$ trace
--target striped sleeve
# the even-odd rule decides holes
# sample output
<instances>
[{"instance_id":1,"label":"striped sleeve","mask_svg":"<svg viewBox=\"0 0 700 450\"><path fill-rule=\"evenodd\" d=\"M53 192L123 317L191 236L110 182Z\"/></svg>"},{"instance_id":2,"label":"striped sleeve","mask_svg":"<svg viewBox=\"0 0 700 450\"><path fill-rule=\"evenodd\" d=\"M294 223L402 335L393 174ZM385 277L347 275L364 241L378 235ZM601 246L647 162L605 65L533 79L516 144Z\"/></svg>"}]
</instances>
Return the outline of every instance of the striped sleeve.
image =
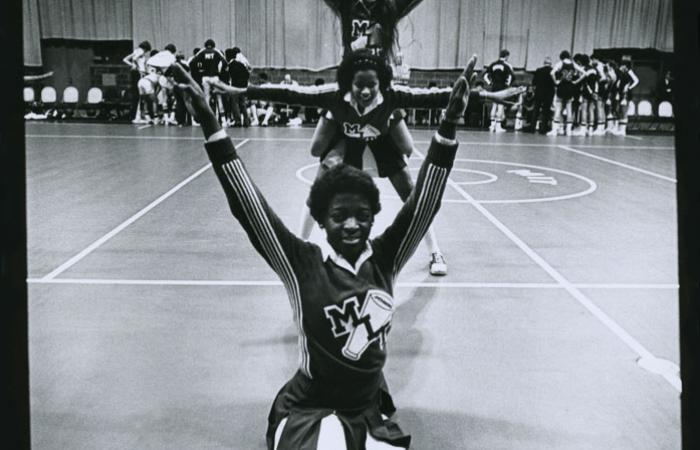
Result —
<instances>
[{"instance_id":1,"label":"striped sleeve","mask_svg":"<svg viewBox=\"0 0 700 450\"><path fill-rule=\"evenodd\" d=\"M443 108L447 106L452 91L452 87L440 88L419 88L400 85L394 85L387 93L390 97L392 107L396 109L401 108ZM470 100L478 101L479 93L473 90L470 94Z\"/></svg>"},{"instance_id":2,"label":"striped sleeve","mask_svg":"<svg viewBox=\"0 0 700 450\"><path fill-rule=\"evenodd\" d=\"M383 267L384 272L390 274L393 280L415 251L428 229L440 207L442 198L458 145L447 145L438 143L434 138L421 168L413 191L399 212L391 225L379 236L372 241L372 247Z\"/></svg>"},{"instance_id":3,"label":"striped sleeve","mask_svg":"<svg viewBox=\"0 0 700 450\"><path fill-rule=\"evenodd\" d=\"M300 369L311 378L307 341L303 328L303 311L301 303L301 294L299 282L295 268L304 264L303 258L310 246L295 236L271 209L253 182L238 156L231 140L227 138L204 144L207 152L226 195L231 211L241 224L254 247L281 279L289 297L299 334L299 357Z\"/></svg>"},{"instance_id":4,"label":"striped sleeve","mask_svg":"<svg viewBox=\"0 0 700 450\"><path fill-rule=\"evenodd\" d=\"M266 84L258 86L249 86L246 92L246 96L250 99L255 100L261 100L292 105L311 106L315 106L323 108L330 108L338 95L338 87L336 83L332 83L319 86L310 86L288 85Z\"/></svg>"}]
</instances>

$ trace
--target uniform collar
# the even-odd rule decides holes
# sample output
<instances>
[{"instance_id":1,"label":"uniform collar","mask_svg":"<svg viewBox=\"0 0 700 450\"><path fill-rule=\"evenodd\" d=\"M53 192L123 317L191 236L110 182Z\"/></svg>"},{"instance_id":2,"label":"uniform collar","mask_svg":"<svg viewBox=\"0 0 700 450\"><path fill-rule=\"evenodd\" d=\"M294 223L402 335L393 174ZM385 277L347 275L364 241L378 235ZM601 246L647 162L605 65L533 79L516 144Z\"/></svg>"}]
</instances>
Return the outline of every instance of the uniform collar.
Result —
<instances>
[{"instance_id":1,"label":"uniform collar","mask_svg":"<svg viewBox=\"0 0 700 450\"><path fill-rule=\"evenodd\" d=\"M347 261L344 257L336 252L326 240L324 240L319 244L323 257L324 261L329 260L338 266L350 272L355 275L357 275L362 264L366 261L374 254L369 240L366 241L366 246L365 248L358 258L354 268L351 263Z\"/></svg>"},{"instance_id":2,"label":"uniform collar","mask_svg":"<svg viewBox=\"0 0 700 450\"><path fill-rule=\"evenodd\" d=\"M343 98L344 101L354 108L358 115L362 116L366 115L373 110L383 103L384 98L381 92L379 92L373 101L365 108L363 113L359 111L358 105L351 92L347 92Z\"/></svg>"}]
</instances>

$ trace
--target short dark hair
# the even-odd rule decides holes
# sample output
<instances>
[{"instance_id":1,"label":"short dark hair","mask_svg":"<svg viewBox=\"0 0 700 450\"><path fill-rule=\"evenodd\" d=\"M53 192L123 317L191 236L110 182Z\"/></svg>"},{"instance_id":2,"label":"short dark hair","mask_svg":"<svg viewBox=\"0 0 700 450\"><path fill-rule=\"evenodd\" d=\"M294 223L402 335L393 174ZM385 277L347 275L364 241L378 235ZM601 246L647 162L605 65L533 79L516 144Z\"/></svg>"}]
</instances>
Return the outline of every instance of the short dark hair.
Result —
<instances>
[{"instance_id":1,"label":"short dark hair","mask_svg":"<svg viewBox=\"0 0 700 450\"><path fill-rule=\"evenodd\" d=\"M196 55L201 49L199 47L195 47L193 50L193 54Z\"/></svg>"},{"instance_id":2,"label":"short dark hair","mask_svg":"<svg viewBox=\"0 0 700 450\"><path fill-rule=\"evenodd\" d=\"M212 48L216 47L215 41L212 39L210 38L205 41L204 46L206 48Z\"/></svg>"},{"instance_id":3,"label":"short dark hair","mask_svg":"<svg viewBox=\"0 0 700 450\"><path fill-rule=\"evenodd\" d=\"M309 207L311 215L317 223L322 223L325 219L330 203L334 196L340 193L355 193L364 197L368 200L373 215L375 216L381 210L381 206L379 198L379 191L370 175L363 171L352 166L342 163L333 167L321 175L312 185L309 198Z\"/></svg>"},{"instance_id":4,"label":"short dark hair","mask_svg":"<svg viewBox=\"0 0 700 450\"><path fill-rule=\"evenodd\" d=\"M158 49L154 49L150 51L150 56L154 56L159 53L159 50Z\"/></svg>"},{"instance_id":5,"label":"short dark hair","mask_svg":"<svg viewBox=\"0 0 700 450\"><path fill-rule=\"evenodd\" d=\"M353 78L356 72L363 70L374 70L377 74L381 91L384 92L390 88L392 77L392 71L385 58L374 54L366 49L361 49L356 51L347 52L339 66L337 72L337 81L339 88L342 93L351 91Z\"/></svg>"},{"instance_id":6,"label":"short dark hair","mask_svg":"<svg viewBox=\"0 0 700 450\"><path fill-rule=\"evenodd\" d=\"M176 46L174 44L170 43L163 48L168 51L169 51L174 54L177 52Z\"/></svg>"},{"instance_id":7,"label":"short dark hair","mask_svg":"<svg viewBox=\"0 0 700 450\"><path fill-rule=\"evenodd\" d=\"M228 48L224 50L225 59L229 62L235 58L234 48Z\"/></svg>"},{"instance_id":8,"label":"short dark hair","mask_svg":"<svg viewBox=\"0 0 700 450\"><path fill-rule=\"evenodd\" d=\"M569 59L571 58L571 54L567 50L563 50L560 54L559 56L560 60Z\"/></svg>"},{"instance_id":9,"label":"short dark hair","mask_svg":"<svg viewBox=\"0 0 700 450\"><path fill-rule=\"evenodd\" d=\"M506 49L502 49L504 50L501 50L499 55L501 59L502 58L505 58L509 56L510 54L510 52Z\"/></svg>"},{"instance_id":10,"label":"short dark hair","mask_svg":"<svg viewBox=\"0 0 700 450\"><path fill-rule=\"evenodd\" d=\"M137 46L146 52L150 52L152 48L150 42L146 40L147 41L143 41Z\"/></svg>"}]
</instances>

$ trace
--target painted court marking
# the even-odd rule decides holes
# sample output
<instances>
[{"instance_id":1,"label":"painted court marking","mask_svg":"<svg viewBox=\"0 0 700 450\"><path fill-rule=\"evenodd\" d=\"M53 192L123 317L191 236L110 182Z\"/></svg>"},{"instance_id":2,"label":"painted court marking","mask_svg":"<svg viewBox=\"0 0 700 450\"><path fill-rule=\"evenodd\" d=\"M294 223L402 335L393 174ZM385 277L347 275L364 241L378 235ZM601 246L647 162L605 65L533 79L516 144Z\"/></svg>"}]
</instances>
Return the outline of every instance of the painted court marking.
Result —
<instances>
[{"instance_id":1,"label":"painted court marking","mask_svg":"<svg viewBox=\"0 0 700 450\"><path fill-rule=\"evenodd\" d=\"M458 182L458 184L463 185L474 185L489 184L498 180L498 177L494 174L487 172L475 170L470 169L458 168L453 167L452 171L456 172L469 173L481 175L485 177L484 179L480 180L470 181L466 181Z\"/></svg>"},{"instance_id":2,"label":"painted court marking","mask_svg":"<svg viewBox=\"0 0 700 450\"><path fill-rule=\"evenodd\" d=\"M580 180L588 184L587 188L581 191L570 194L548 197L517 199L476 200L472 198L454 199L445 199L442 203L469 203L473 201L483 204L519 204L548 202L566 200L585 196L590 194L597 190L597 184L592 180L586 177L563 170L540 166L515 162L487 160L458 158L455 158L455 162L483 163L509 166L533 168L566 175ZM304 176L304 172L319 165L317 162L303 166L296 171L295 176L302 182L309 185L314 181ZM454 167L452 171L469 171L488 175L487 173ZM484 181L479 182L455 182L455 184L477 184L484 183ZM381 197L401 200L398 196L391 195L384 195ZM498 178L492 174L493 179L485 182L493 182ZM410 168L409 170L415 171L419 168Z\"/></svg>"},{"instance_id":3,"label":"painted court marking","mask_svg":"<svg viewBox=\"0 0 700 450\"><path fill-rule=\"evenodd\" d=\"M31 284L67 284L90 285L142 285L165 286L255 286L259 287L270 286L283 286L282 281L272 280L179 280L157 279L122 279L62 278L47 279L39 278L28 278L27 282ZM396 283L397 287L453 288L518 289L565 289L562 285L555 283L513 283L503 282L499 283L479 282L417 282L408 281ZM572 285L576 287L588 289L613 289L622 290L643 289L678 290L679 284L635 284L613 283L586 283Z\"/></svg>"},{"instance_id":4,"label":"painted court marking","mask_svg":"<svg viewBox=\"0 0 700 450\"><path fill-rule=\"evenodd\" d=\"M25 137L30 138L71 139L96 139L103 140L107 139L144 140L181 140L202 141L202 137L188 136L151 136L129 135L88 135L66 134L26 134ZM521 147L544 148L555 148L560 146L560 144L550 143L532 143L498 142L460 141L460 144L465 145L493 146L498 147ZM623 145L597 144L573 144L578 147L587 148L622 149L674 150L674 146L645 146ZM251 141L272 142L276 141L285 142L309 142L311 135L307 137L299 138L270 138L254 137L246 138ZM414 144L429 144L431 140L416 140Z\"/></svg>"},{"instance_id":5,"label":"painted court marking","mask_svg":"<svg viewBox=\"0 0 700 450\"><path fill-rule=\"evenodd\" d=\"M596 155L587 152L581 151L571 147L563 145L557 146L561 149L605 162L625 168L661 179L675 183L677 182L677 180L666 176L630 165Z\"/></svg>"},{"instance_id":6,"label":"painted court marking","mask_svg":"<svg viewBox=\"0 0 700 450\"><path fill-rule=\"evenodd\" d=\"M473 199L470 194L452 180L448 178L448 184L473 205L482 215L505 235L541 268L546 272L575 299L597 319L639 356L642 361L658 361L655 356L588 298L574 285L530 247L481 204ZM659 374L678 391L683 391L680 376L680 370L668 370ZM413 150L421 159L425 157L417 150Z\"/></svg>"},{"instance_id":7,"label":"painted court marking","mask_svg":"<svg viewBox=\"0 0 700 450\"><path fill-rule=\"evenodd\" d=\"M680 393L682 387L677 364L658 359L648 350L580 291L581 288L619 289L648 287L659 289L678 289L677 285L626 285L618 284L596 285L589 284L575 285L569 281L469 194L459 184L448 178L448 184L470 203L495 226L554 279L556 283L412 283L398 283L399 286L412 287L505 287L528 288L555 288L564 289L597 319L639 356L639 365L653 373L659 374ZM82 259L112 237L127 227L192 180L212 166L207 164L192 175L72 258L42 278L27 280L32 283L130 284L162 284L169 282L176 284L195 283L193 284L220 283L215 281L175 280L116 280L94 279L56 279L57 276ZM677 182L674 179L632 166L577 150L564 145L552 144L533 144L490 142L462 142L462 144L525 147L556 147L670 181ZM27 137L48 138L108 139L193 140L201 141L201 138L193 137L116 136L48 135L27 135ZM308 142L308 138L291 139L271 138L250 138L240 142L238 148L251 140L260 141L303 141ZM221 281L222 285L243 285L246 281ZM623 148L623 146L602 145L595 148ZM644 147L652 149L673 149L673 147ZM264 285L265 281L255 281L256 285ZM430 141L416 141L416 143L427 143ZM424 157L420 152L416 151L417 156ZM642 147L632 146L628 148L638 149Z\"/></svg>"},{"instance_id":8,"label":"painted court marking","mask_svg":"<svg viewBox=\"0 0 700 450\"><path fill-rule=\"evenodd\" d=\"M74 265L103 244L133 223L172 195L211 167L211 162L195 172L184 180L156 199L148 205L91 244L80 252L42 278L44 281L53 279ZM244 140L237 145L240 147L246 144L249 140Z\"/></svg>"}]
</instances>

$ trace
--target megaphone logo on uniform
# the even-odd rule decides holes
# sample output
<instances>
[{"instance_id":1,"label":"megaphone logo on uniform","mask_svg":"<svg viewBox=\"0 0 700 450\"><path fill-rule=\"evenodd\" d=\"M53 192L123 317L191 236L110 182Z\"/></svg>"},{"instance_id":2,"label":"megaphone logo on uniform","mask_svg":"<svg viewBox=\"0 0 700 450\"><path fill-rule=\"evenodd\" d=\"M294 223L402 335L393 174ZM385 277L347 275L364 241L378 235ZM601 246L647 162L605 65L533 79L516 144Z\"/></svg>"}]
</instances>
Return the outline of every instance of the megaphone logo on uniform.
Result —
<instances>
[{"instance_id":1,"label":"megaphone logo on uniform","mask_svg":"<svg viewBox=\"0 0 700 450\"><path fill-rule=\"evenodd\" d=\"M366 140L373 140L380 136L380 131L376 128L369 124L364 125L345 122L343 124L344 130L344 134L349 137L354 138Z\"/></svg>"},{"instance_id":2,"label":"megaphone logo on uniform","mask_svg":"<svg viewBox=\"0 0 700 450\"><path fill-rule=\"evenodd\" d=\"M342 349L342 354L347 358L354 361L359 360L367 348L374 342L379 340L380 346L384 347L386 336L389 330L393 311L393 299L385 292L377 290L369 290L365 296L365 300L361 307L358 298L354 297L344 300L341 306L331 305L324 308L325 315L332 324L332 332L335 337L340 337L348 335L346 342Z\"/></svg>"}]
</instances>

